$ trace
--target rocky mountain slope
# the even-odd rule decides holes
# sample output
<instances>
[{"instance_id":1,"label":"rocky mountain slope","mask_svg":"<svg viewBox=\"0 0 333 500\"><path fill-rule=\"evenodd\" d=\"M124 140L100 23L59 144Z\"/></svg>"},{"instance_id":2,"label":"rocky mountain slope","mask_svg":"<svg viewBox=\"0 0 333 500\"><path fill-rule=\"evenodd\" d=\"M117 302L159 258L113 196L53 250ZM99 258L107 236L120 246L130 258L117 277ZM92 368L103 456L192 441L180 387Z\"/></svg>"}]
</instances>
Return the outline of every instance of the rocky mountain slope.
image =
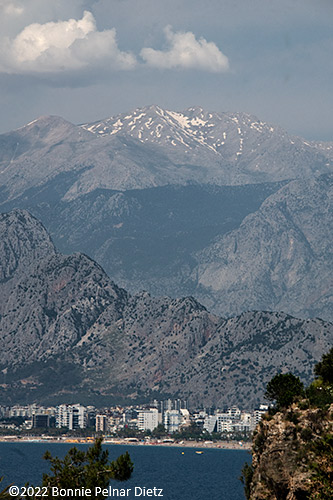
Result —
<instances>
[{"instance_id":1,"label":"rocky mountain slope","mask_svg":"<svg viewBox=\"0 0 333 500\"><path fill-rule=\"evenodd\" d=\"M64 199L73 199L99 188L123 190L193 182L202 184L231 185L277 181L294 178L306 178L331 171L333 152L331 144L311 143L300 138L290 136L283 130L265 123L253 116L242 113L210 113L198 108L191 108L181 113L164 110L157 106L152 106L92 124L76 126L58 117L42 117L17 130L0 136L0 180L2 201L12 200L24 194L29 195L29 189L42 186L51 181L67 179L67 188Z\"/></svg>"},{"instance_id":2,"label":"rocky mountain slope","mask_svg":"<svg viewBox=\"0 0 333 500\"><path fill-rule=\"evenodd\" d=\"M27 212L17 210L0 216L1 273L0 292L0 311L1 333L0 345L2 366L10 366L40 360L62 353L80 339L83 333L97 321L102 311L107 307L110 315L114 314L113 320L119 319L122 309L122 305L127 299L127 293L112 283L99 266L83 254L77 254L66 256L57 253L44 227Z\"/></svg>"},{"instance_id":3,"label":"rocky mountain slope","mask_svg":"<svg viewBox=\"0 0 333 500\"><path fill-rule=\"evenodd\" d=\"M198 264L192 275L197 287L194 295L212 310L233 314L248 309L282 310L302 317L311 316L332 319L333 303L331 270L333 266L332 251L333 176L324 176L317 179L291 182L266 199L258 211L246 217L238 228L216 239L214 243L196 256Z\"/></svg>"},{"instance_id":4,"label":"rocky mountain slope","mask_svg":"<svg viewBox=\"0 0 333 500\"><path fill-rule=\"evenodd\" d=\"M60 193L52 183L40 189L35 189L28 198L22 197L2 207L9 210L14 206L27 209L43 222L52 236L57 248L65 253L82 251L98 261L115 281L134 293L143 289L157 295L166 294L175 297L192 293L196 290L189 279L192 270L195 265L194 254L203 250L213 242L214 238L237 228L245 217L258 209L263 201L271 194L277 191L284 183L274 183L239 186L169 186L121 192L110 190L97 190L71 201L62 201L62 195L66 189L66 180ZM187 282L193 287L188 289Z\"/></svg>"},{"instance_id":5,"label":"rocky mountain slope","mask_svg":"<svg viewBox=\"0 0 333 500\"><path fill-rule=\"evenodd\" d=\"M112 282L100 266L83 254L64 256L57 252L43 226L26 211L17 210L0 216L0 239L2 247L0 254L0 362L1 376L0 397L3 402L33 400L65 401L75 398L84 401L99 402L122 398L144 399L157 395L187 397L194 403L217 404L221 405L235 403L251 406L257 404L262 397L264 385L277 370L295 370L304 380L310 376L313 364L328 349L333 339L333 325L321 320L299 320L281 313L249 312L227 320L211 314L193 298L172 299L167 297L155 298L146 293L131 296Z\"/></svg>"},{"instance_id":6,"label":"rocky mountain slope","mask_svg":"<svg viewBox=\"0 0 333 500\"><path fill-rule=\"evenodd\" d=\"M332 143L313 143L290 136L284 131L244 113L211 113L197 107L180 112L168 111L155 105L93 123L76 126L58 117L42 117L15 131L0 136L0 210L6 212L14 208L26 208L42 221L60 250L65 253L82 251L97 261L117 283L134 294L143 289L157 295L167 294L173 297L192 295L217 315L229 316L253 309L281 310L300 317L317 317L332 321L330 270L332 266L330 212L332 208L331 173L333 154Z\"/></svg>"},{"instance_id":7,"label":"rocky mountain slope","mask_svg":"<svg viewBox=\"0 0 333 500\"><path fill-rule=\"evenodd\" d=\"M171 186L122 192L107 190L97 190L71 201L62 201L62 195L67 187L65 178L61 191L53 185L32 191L29 197L16 200L19 207L26 208L43 221L59 249L66 253L83 251L99 262L117 283L133 293L144 289L155 295L167 294L173 297L192 295L214 313L223 316L235 315L248 310L269 310L282 311L300 317L319 317L329 321L333 320L331 271L332 267L332 175L324 175L315 179L242 186ZM13 204L8 203L2 206L11 209Z\"/></svg>"}]
</instances>

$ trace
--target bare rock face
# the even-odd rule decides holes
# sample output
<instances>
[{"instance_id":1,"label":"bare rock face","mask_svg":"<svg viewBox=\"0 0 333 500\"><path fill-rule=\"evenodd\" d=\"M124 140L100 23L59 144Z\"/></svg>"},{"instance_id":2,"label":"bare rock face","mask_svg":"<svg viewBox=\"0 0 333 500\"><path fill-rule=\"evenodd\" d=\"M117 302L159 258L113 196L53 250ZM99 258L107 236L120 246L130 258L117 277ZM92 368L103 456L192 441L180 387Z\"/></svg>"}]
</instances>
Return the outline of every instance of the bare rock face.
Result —
<instances>
[{"instance_id":1,"label":"bare rock face","mask_svg":"<svg viewBox=\"0 0 333 500\"><path fill-rule=\"evenodd\" d=\"M1 365L11 367L24 363L45 359L53 355L65 352L69 348L78 340L86 329L96 321L105 307L110 306L116 317L121 313L122 303L127 299L127 294L112 283L100 267L83 254L64 256L56 252L50 238L41 223L25 211L16 210L11 213L0 215L0 244L3 250L0 255L0 272L3 277L0 286L0 323L1 327L0 346L2 354Z\"/></svg>"},{"instance_id":2,"label":"bare rock face","mask_svg":"<svg viewBox=\"0 0 333 500\"><path fill-rule=\"evenodd\" d=\"M98 264L83 254L64 255L57 253L44 227L26 211L17 210L0 216L0 242L4 250L0 255L0 272L3 277L0 283L0 368L3 377L0 388L0 395L4 401L45 400L63 400L65 394L74 394L91 402L123 398L134 400L159 396L176 396L187 398L194 404L202 403L219 405L240 404L244 406L256 406L262 397L266 383L278 371L294 371L305 381L311 377L313 365L330 346L333 339L333 325L320 319L300 320L282 313L248 312L227 320L212 314L192 297L174 299L169 297L154 297L145 291L132 296L112 282Z\"/></svg>"},{"instance_id":3,"label":"bare rock face","mask_svg":"<svg viewBox=\"0 0 333 500\"><path fill-rule=\"evenodd\" d=\"M215 312L224 310L226 314L233 314L248 309L280 310L302 317L322 317L330 320L332 316L332 285L331 276L333 239L332 241L333 185L333 176L325 176L308 182L298 181L291 182L266 199L259 210L246 217L238 228L223 236L216 238L215 242L197 255L198 265L193 272L193 279L196 283L195 296L208 307Z\"/></svg>"},{"instance_id":4,"label":"bare rock face","mask_svg":"<svg viewBox=\"0 0 333 500\"><path fill-rule=\"evenodd\" d=\"M332 175L325 175L315 179L254 185L221 187L211 186L171 186L122 192L101 189L71 201L61 201L68 179L59 179L55 185L51 183L16 201L20 207L27 208L42 221L59 249L64 253L82 251L96 260L117 283L133 294L145 289L153 295L169 295L173 297L191 295L217 315L232 316L248 310L274 310L305 318L319 317L330 322L333 318L331 275L332 261Z\"/></svg>"},{"instance_id":5,"label":"bare rock face","mask_svg":"<svg viewBox=\"0 0 333 500\"><path fill-rule=\"evenodd\" d=\"M0 276L1 284L10 280L16 272L24 272L25 268L30 266L31 262L38 262L51 255L56 253L54 246L45 228L34 218L26 211L15 210L14 212L0 215L0 232L1 236L0 243L0 253L1 259Z\"/></svg>"},{"instance_id":6,"label":"bare rock face","mask_svg":"<svg viewBox=\"0 0 333 500\"><path fill-rule=\"evenodd\" d=\"M332 413L333 405L328 409L312 408L303 411L297 405L293 405L290 409L276 414L271 420L263 419L254 437L253 454L253 462L254 474L252 480L250 500L297 500L321 498L326 499L330 498L331 485L322 482L318 474L320 470L329 477L330 464L327 443L328 436L332 435L333 425Z\"/></svg>"}]
</instances>

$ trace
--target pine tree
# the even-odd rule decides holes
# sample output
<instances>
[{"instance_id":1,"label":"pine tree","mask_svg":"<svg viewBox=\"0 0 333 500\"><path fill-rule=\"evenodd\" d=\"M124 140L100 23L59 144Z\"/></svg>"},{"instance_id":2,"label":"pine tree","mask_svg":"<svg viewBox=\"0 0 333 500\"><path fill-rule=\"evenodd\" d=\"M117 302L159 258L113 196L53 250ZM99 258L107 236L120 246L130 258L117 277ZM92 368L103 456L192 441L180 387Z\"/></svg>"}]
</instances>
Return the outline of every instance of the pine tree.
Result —
<instances>
[{"instance_id":1,"label":"pine tree","mask_svg":"<svg viewBox=\"0 0 333 500\"><path fill-rule=\"evenodd\" d=\"M111 479L121 481L125 481L129 479L133 471L133 464L128 453L119 456L115 461L108 462L108 451L102 449L102 438L98 438L93 445L86 450L79 450L75 447L71 448L64 458L52 457L49 452L45 452L44 459L50 462L51 466L51 474L44 474L43 479L42 486L47 486L50 492L52 487L65 488L81 488L90 489L92 492L91 500L104 499L105 497L100 495L94 496L95 487L107 488ZM50 496L47 498L51 499L54 497Z\"/></svg>"},{"instance_id":2,"label":"pine tree","mask_svg":"<svg viewBox=\"0 0 333 500\"><path fill-rule=\"evenodd\" d=\"M1 491L0 492L0 499L3 500L7 500L12 499L12 498L8 491L10 486L10 485L6 487ZM4 477L2 477L4 476L0 477L0 484L3 481Z\"/></svg>"},{"instance_id":3,"label":"pine tree","mask_svg":"<svg viewBox=\"0 0 333 500\"><path fill-rule=\"evenodd\" d=\"M91 447L86 450L80 450L75 447L70 449L63 459L57 457L53 457L49 451L46 452L43 458L50 463L51 473L43 473L43 481L40 489L47 488L47 496L31 496L27 495L23 497L17 496L16 500L40 500L40 498L51 500L59 500L59 494L52 495L52 488L56 488L65 490L72 489L78 489L91 490L91 495L85 497L80 495L80 498L89 498L89 500L105 500L105 495L99 494L95 494L95 488L100 487L99 491L108 488L110 480L125 481L129 479L133 471L133 465L128 452L120 456L115 460L109 463L109 456L108 451L102 449L102 438L98 438ZM8 500L12 498L8 491L10 486L8 486L0 492L0 500ZM1 476L0 483L4 480Z\"/></svg>"},{"instance_id":4,"label":"pine tree","mask_svg":"<svg viewBox=\"0 0 333 500\"><path fill-rule=\"evenodd\" d=\"M284 374L278 374L272 378L268 384L266 389L265 396L268 400L274 401L275 399L277 409L289 407L288 406L292 403L296 397L302 396L304 393L304 388L303 384L300 379L291 373Z\"/></svg>"}]
</instances>

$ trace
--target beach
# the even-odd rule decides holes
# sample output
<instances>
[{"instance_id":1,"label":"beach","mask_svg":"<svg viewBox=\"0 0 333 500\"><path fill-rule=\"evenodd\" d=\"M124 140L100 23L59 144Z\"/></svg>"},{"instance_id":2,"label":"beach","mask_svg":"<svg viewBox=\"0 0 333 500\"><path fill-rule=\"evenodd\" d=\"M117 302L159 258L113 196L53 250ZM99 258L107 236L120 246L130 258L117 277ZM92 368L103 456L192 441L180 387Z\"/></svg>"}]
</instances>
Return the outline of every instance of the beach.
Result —
<instances>
[{"instance_id":1,"label":"beach","mask_svg":"<svg viewBox=\"0 0 333 500\"><path fill-rule=\"evenodd\" d=\"M188 440L176 441L171 439L163 440L154 439L141 441L134 438L115 438L105 437L102 443L109 445L151 446L175 447L186 448L192 448L209 449L209 448L229 450L251 450L251 442L233 441L202 441ZM94 441L94 437L80 438L70 437L38 436L0 436L0 442L42 443L75 444L90 444Z\"/></svg>"}]
</instances>

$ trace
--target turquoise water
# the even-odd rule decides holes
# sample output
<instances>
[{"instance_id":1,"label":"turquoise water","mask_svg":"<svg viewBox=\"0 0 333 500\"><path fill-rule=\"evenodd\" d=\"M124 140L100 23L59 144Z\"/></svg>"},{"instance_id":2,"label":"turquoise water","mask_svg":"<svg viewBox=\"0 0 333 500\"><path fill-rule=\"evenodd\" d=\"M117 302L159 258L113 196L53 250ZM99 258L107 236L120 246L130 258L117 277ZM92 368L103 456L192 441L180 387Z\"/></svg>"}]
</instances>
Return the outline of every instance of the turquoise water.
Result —
<instances>
[{"instance_id":1,"label":"turquoise water","mask_svg":"<svg viewBox=\"0 0 333 500\"><path fill-rule=\"evenodd\" d=\"M203 454L199 455L195 453L195 449L187 449L150 446L136 446L106 445L111 460L128 450L134 465L134 472L132 478L124 483L112 482L111 487L129 489L125 498L132 500L148 498L143 492L156 487L155 493L163 489L163 500L244 500L243 488L239 478L243 464L250 461L250 456L247 451L239 450L227 450L205 449ZM41 459L45 451L49 450L53 456L63 457L73 445L50 443L0 443L0 476L5 475L4 485L11 483L21 486L28 482L35 485L41 484L42 473L48 471L48 463ZM150 499L157 496L149 496ZM78 445L84 447L87 445Z\"/></svg>"}]
</instances>

